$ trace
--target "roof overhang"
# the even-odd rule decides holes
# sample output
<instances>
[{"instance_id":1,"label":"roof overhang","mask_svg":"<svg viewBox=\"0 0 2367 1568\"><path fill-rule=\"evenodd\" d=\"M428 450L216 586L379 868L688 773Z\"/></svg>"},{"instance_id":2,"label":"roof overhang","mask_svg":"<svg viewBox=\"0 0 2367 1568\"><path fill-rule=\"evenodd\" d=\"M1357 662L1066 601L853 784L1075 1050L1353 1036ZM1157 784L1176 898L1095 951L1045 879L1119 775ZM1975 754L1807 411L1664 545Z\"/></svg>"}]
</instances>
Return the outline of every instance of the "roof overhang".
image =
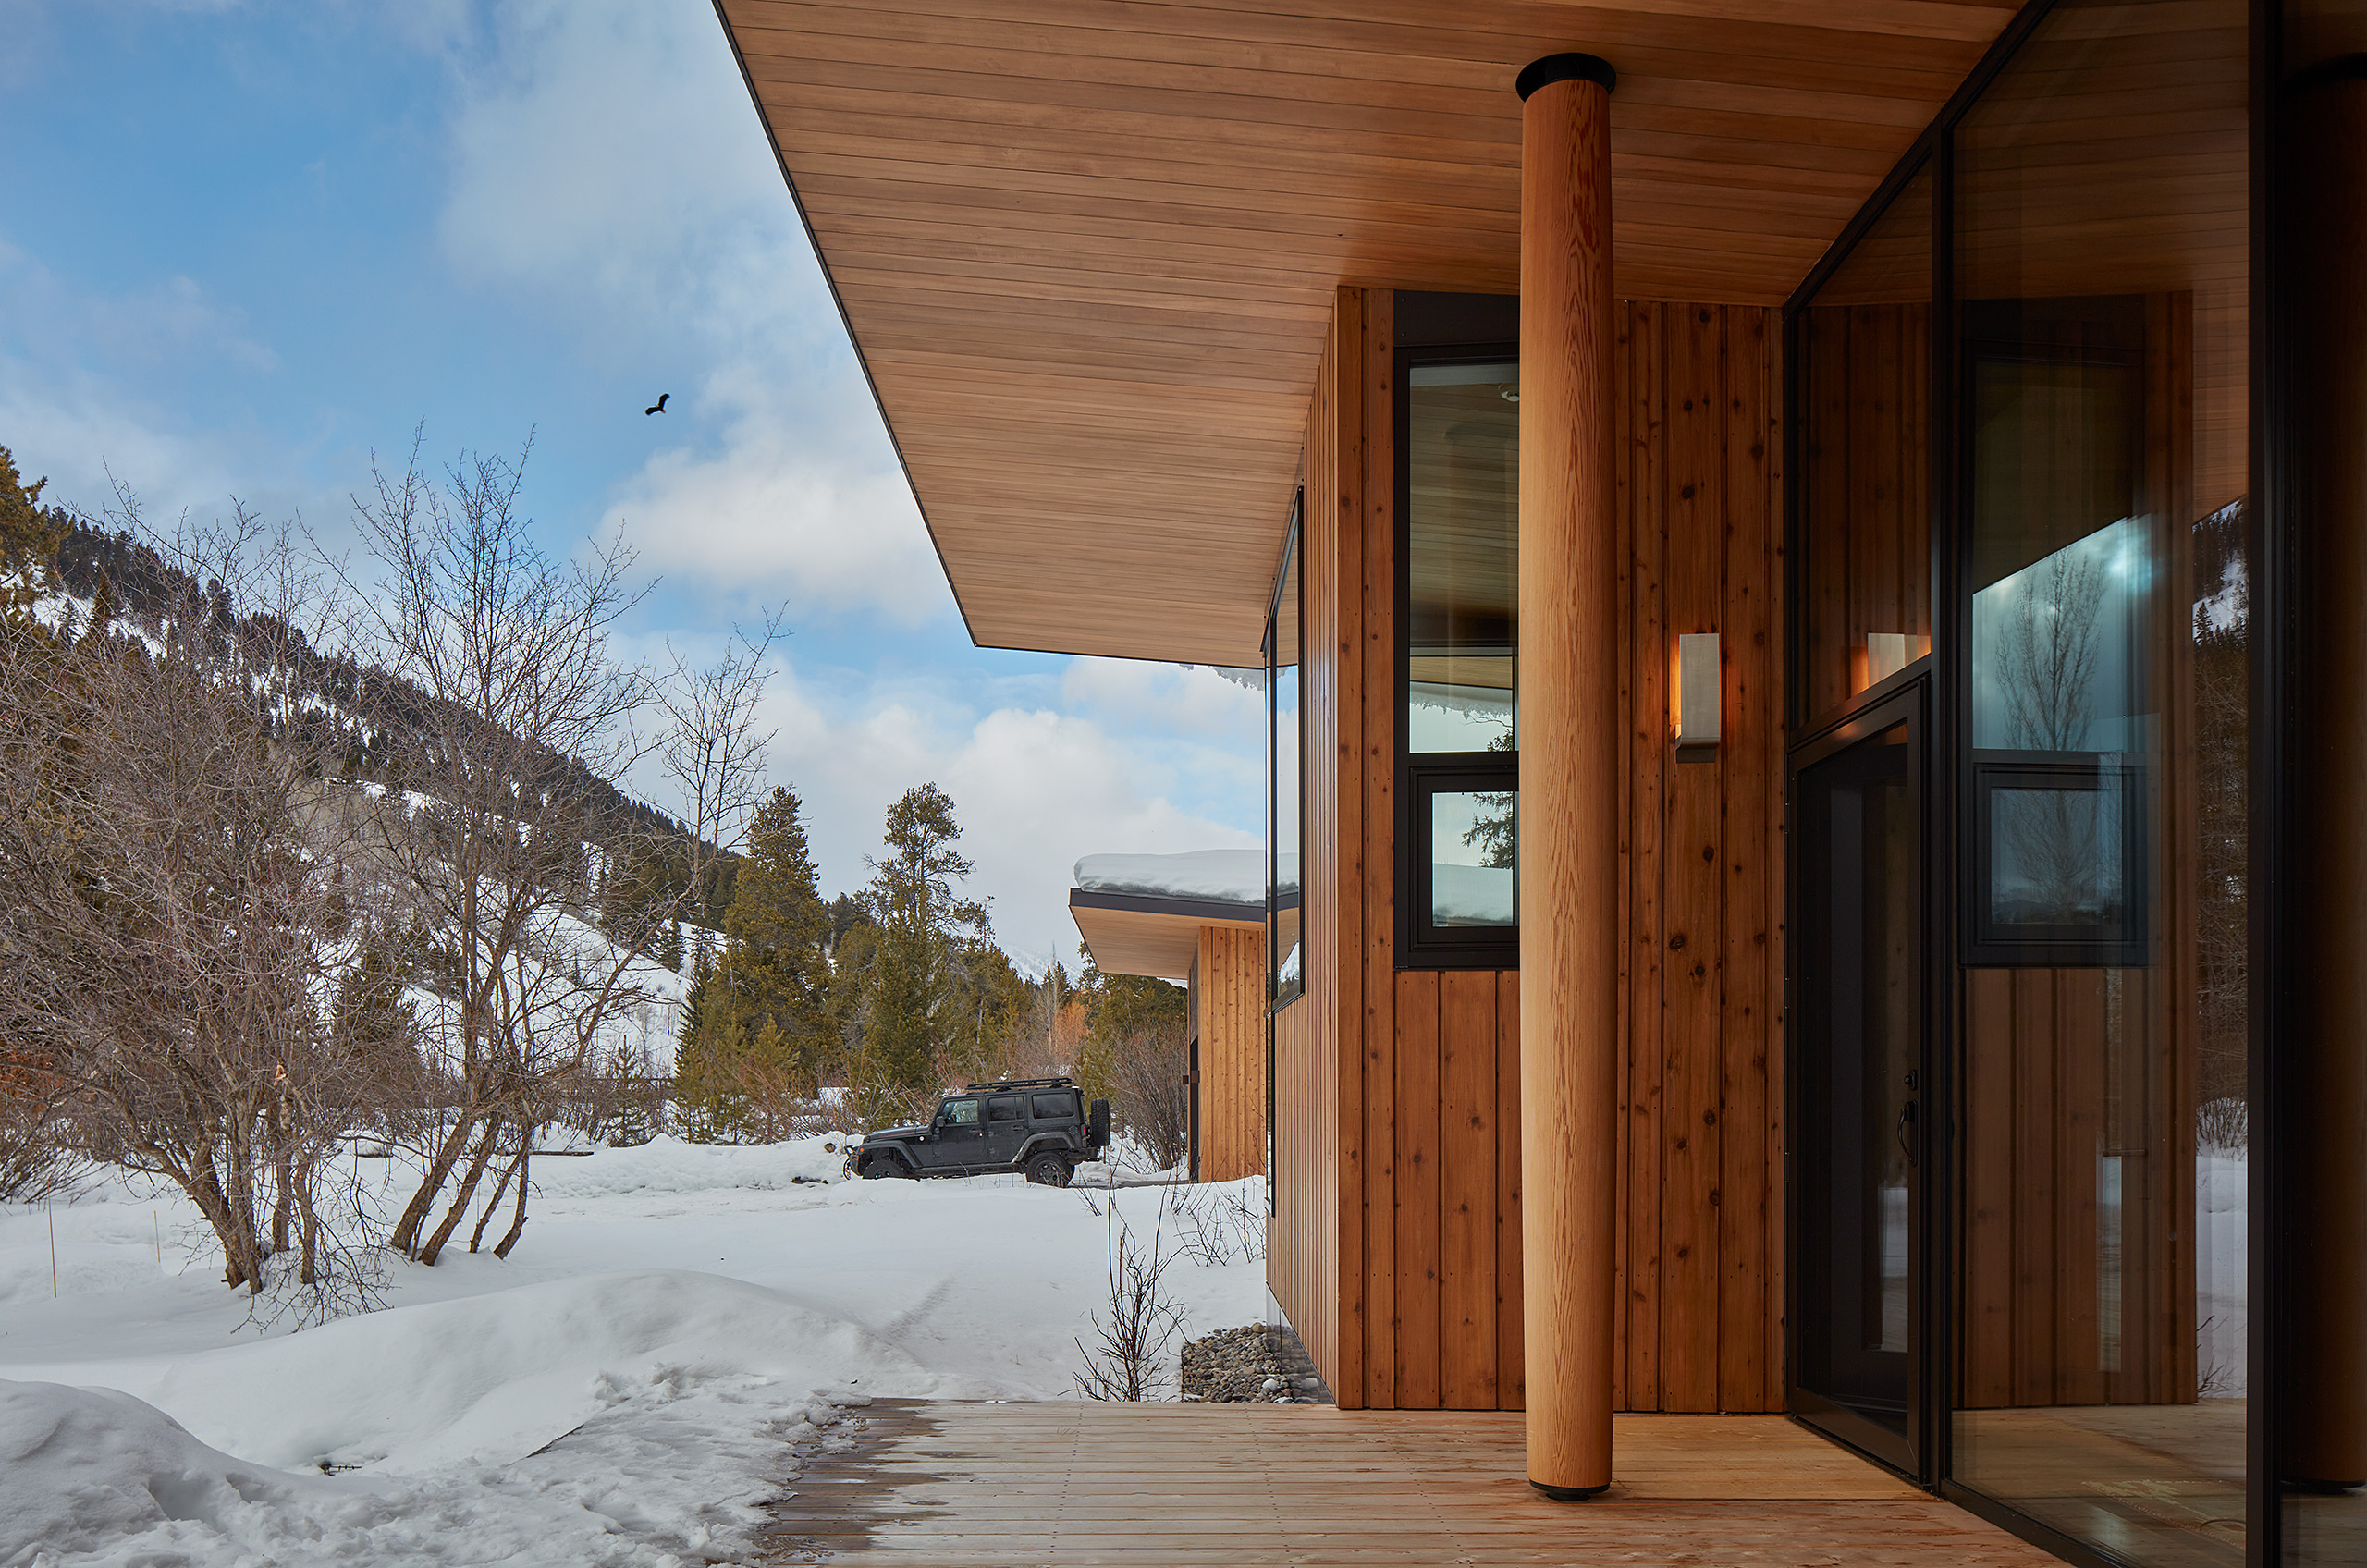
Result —
<instances>
[{"instance_id":1,"label":"roof overhang","mask_svg":"<svg viewBox=\"0 0 2367 1568\"><path fill-rule=\"evenodd\" d=\"M1264 930L1265 912L1262 905L1072 889L1070 896L1071 913L1097 966L1105 973L1152 976L1182 982L1190 978L1202 927Z\"/></svg>"},{"instance_id":2,"label":"roof overhang","mask_svg":"<svg viewBox=\"0 0 2367 1568\"><path fill-rule=\"evenodd\" d=\"M1516 293L1520 67L1548 53L1584 50L1616 66L1613 151L1616 288L1628 298L1778 304L1797 284L2013 16L2015 0L1665 0L1598 6L1458 0L1209 0L1047 7L1040 0L878 0L860 6L716 0L868 373L974 640L985 645L1237 665L1257 663L1262 622L1298 467L1304 423L1337 286Z\"/></svg>"}]
</instances>

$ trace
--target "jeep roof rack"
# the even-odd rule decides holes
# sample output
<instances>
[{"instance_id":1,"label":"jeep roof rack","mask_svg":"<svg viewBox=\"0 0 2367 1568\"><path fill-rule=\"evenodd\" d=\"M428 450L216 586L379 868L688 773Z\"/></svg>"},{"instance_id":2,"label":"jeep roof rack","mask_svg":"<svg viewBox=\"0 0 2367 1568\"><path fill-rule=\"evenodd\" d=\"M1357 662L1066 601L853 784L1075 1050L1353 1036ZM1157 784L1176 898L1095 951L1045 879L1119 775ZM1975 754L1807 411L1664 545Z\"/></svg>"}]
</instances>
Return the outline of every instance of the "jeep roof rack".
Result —
<instances>
[{"instance_id":1,"label":"jeep roof rack","mask_svg":"<svg viewBox=\"0 0 2367 1568\"><path fill-rule=\"evenodd\" d=\"M1073 1078L1067 1076L969 1083L962 1092L972 1092L1073 1087Z\"/></svg>"}]
</instances>

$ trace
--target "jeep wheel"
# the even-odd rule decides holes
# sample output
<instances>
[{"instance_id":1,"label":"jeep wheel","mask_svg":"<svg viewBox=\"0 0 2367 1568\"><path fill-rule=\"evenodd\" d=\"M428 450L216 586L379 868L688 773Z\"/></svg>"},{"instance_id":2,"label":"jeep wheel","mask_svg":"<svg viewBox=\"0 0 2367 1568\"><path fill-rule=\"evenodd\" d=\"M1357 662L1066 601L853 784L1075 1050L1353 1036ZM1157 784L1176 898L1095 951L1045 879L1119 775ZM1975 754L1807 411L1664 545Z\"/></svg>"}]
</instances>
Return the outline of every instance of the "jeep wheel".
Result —
<instances>
[{"instance_id":1,"label":"jeep wheel","mask_svg":"<svg viewBox=\"0 0 2367 1568\"><path fill-rule=\"evenodd\" d=\"M909 1171L901 1160L888 1155L875 1155L866 1158L858 1170L862 1179L872 1180L908 1177Z\"/></svg>"},{"instance_id":2,"label":"jeep wheel","mask_svg":"<svg viewBox=\"0 0 2367 1568\"><path fill-rule=\"evenodd\" d=\"M1048 1151L1037 1155L1029 1161L1025 1169L1026 1180L1031 1183L1065 1188L1070 1182L1073 1170L1069 1161L1060 1154Z\"/></svg>"}]
</instances>

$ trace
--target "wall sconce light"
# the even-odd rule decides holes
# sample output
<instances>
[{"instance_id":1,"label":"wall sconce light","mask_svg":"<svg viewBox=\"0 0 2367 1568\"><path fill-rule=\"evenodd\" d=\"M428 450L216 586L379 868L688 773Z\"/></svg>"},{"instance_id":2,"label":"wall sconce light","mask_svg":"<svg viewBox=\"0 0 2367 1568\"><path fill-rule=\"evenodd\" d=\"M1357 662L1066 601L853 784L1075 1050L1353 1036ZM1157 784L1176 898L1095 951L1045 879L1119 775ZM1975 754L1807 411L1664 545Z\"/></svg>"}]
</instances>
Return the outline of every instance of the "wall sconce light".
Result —
<instances>
[{"instance_id":1,"label":"wall sconce light","mask_svg":"<svg viewBox=\"0 0 2367 1568\"><path fill-rule=\"evenodd\" d=\"M1709 761L1716 758L1721 729L1721 672L1718 633L1679 634L1677 645L1674 736L1676 758L1680 761Z\"/></svg>"},{"instance_id":2,"label":"wall sconce light","mask_svg":"<svg viewBox=\"0 0 2367 1568\"><path fill-rule=\"evenodd\" d=\"M1876 684L1905 668L1916 655L1910 653L1908 637L1907 633L1868 632L1866 636L1867 686Z\"/></svg>"}]
</instances>

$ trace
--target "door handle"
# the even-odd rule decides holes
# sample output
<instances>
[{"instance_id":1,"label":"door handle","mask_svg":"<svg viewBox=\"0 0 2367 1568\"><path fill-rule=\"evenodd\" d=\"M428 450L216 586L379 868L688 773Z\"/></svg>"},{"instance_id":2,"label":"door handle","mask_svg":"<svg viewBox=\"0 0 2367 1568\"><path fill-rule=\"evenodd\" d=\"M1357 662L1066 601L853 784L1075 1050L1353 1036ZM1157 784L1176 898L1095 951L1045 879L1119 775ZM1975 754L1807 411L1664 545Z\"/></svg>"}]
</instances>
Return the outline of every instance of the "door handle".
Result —
<instances>
[{"instance_id":1,"label":"door handle","mask_svg":"<svg viewBox=\"0 0 2367 1568\"><path fill-rule=\"evenodd\" d=\"M1903 1103L1895 1127L1895 1133L1898 1143L1911 1168L1918 1165L1918 1151L1916 1145L1918 1117L1917 1103L1911 1099Z\"/></svg>"}]
</instances>

